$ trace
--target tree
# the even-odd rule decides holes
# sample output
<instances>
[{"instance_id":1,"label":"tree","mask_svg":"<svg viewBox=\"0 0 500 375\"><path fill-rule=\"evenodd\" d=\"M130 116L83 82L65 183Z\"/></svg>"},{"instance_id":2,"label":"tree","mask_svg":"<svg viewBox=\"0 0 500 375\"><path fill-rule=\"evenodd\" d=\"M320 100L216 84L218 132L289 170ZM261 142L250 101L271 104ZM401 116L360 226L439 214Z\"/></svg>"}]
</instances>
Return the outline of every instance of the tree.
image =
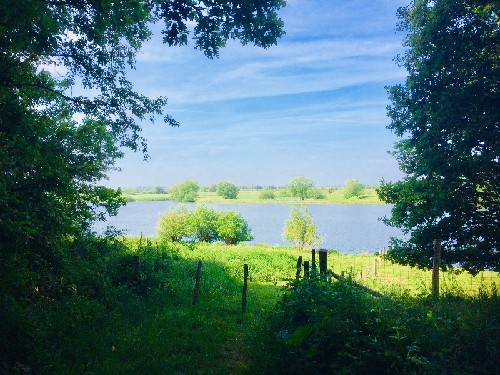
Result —
<instances>
[{"instance_id":1,"label":"tree","mask_svg":"<svg viewBox=\"0 0 500 375\"><path fill-rule=\"evenodd\" d=\"M195 240L201 242L205 242L209 243L217 241L219 238L217 230L217 220L218 214L215 210L204 205L198 205L191 216L190 223L190 231L193 235Z\"/></svg>"},{"instance_id":2,"label":"tree","mask_svg":"<svg viewBox=\"0 0 500 375\"><path fill-rule=\"evenodd\" d=\"M200 186L198 182L190 179L184 181L179 184L172 187L171 192L171 199L178 202L193 202L196 200Z\"/></svg>"},{"instance_id":3,"label":"tree","mask_svg":"<svg viewBox=\"0 0 500 375\"><path fill-rule=\"evenodd\" d=\"M233 245L243 241L251 241L253 238L252 232L247 223L241 214L241 213L233 211L229 211L225 212L218 212L217 217L216 224L218 237L222 240L228 245Z\"/></svg>"},{"instance_id":4,"label":"tree","mask_svg":"<svg viewBox=\"0 0 500 375\"><path fill-rule=\"evenodd\" d=\"M225 198L226 199L236 199L239 192L239 188L234 184L228 181L223 181L217 185L217 194Z\"/></svg>"},{"instance_id":5,"label":"tree","mask_svg":"<svg viewBox=\"0 0 500 375\"><path fill-rule=\"evenodd\" d=\"M166 98L149 98L135 91L125 72L134 67L136 54L151 35L151 25L162 21L164 42L170 46L187 44L190 31L197 47L210 58L216 57L229 38L267 48L283 34L283 24L275 12L285 4L282 0L175 1L155 0L2 0L0 4L0 263L2 267L1 295L8 294L3 300L11 311L21 311L20 303L26 304L36 298L55 302L57 293L66 293L62 286L63 259L68 243L89 234L94 220L116 212L124 202L120 192L104 187L102 181L126 149L142 151L147 159L146 141L141 135L141 124L161 118L170 126L180 125L171 116L163 114ZM17 366L29 369L21 358ZM1 362L0 368L10 373ZM33 341L27 337L23 342Z\"/></svg>"},{"instance_id":6,"label":"tree","mask_svg":"<svg viewBox=\"0 0 500 375\"><path fill-rule=\"evenodd\" d=\"M500 270L500 98L498 87L500 80L499 47L500 43L499 10L498 1L420 0L399 11L401 20L400 29L406 32L405 45L408 49L399 61L408 71L406 83L387 88L393 105L387 108L392 123L388 126L401 139L395 146L393 153L406 177L401 181L391 183L383 181L377 193L385 202L393 204L391 217L385 219L386 224L402 229L407 239L392 239L390 257L399 263L428 267L432 266L432 244L434 239L442 240L442 263L445 267L456 264L473 273L486 269Z\"/></svg>"},{"instance_id":7,"label":"tree","mask_svg":"<svg viewBox=\"0 0 500 375\"><path fill-rule=\"evenodd\" d=\"M357 180L348 180L344 188L344 199L348 199L352 197L361 197L363 194L364 190L364 186Z\"/></svg>"},{"instance_id":8,"label":"tree","mask_svg":"<svg viewBox=\"0 0 500 375\"><path fill-rule=\"evenodd\" d=\"M275 43L282 34L283 23L275 12L285 4L283 0L257 0L250 3L240 0L217 1L111 0L96 1L84 0L53 1L45 0L7 0L0 2L0 164L1 197L0 240L1 254L17 253L13 245L26 249L33 241L38 243L32 247L41 249L39 241L45 242L47 251L54 248L54 241L71 228L90 228L89 222L100 216L99 206L112 214L123 201L119 192L98 185L122 154L121 149L143 150L146 159L146 140L141 135L141 123L162 115L166 98L149 98L136 92L126 76L126 70L134 67L136 54L151 34L151 24L164 22L163 41L170 46L185 45L191 32L197 48L210 58L216 57L229 38L267 48ZM170 115L162 117L171 126L179 125ZM84 118L77 122L72 118Z\"/></svg>"},{"instance_id":9,"label":"tree","mask_svg":"<svg viewBox=\"0 0 500 375\"><path fill-rule=\"evenodd\" d=\"M302 200L309 197L310 190L314 187L314 183L311 179L301 176L295 178L291 180L287 187L287 188L292 196L300 198Z\"/></svg>"},{"instance_id":10,"label":"tree","mask_svg":"<svg viewBox=\"0 0 500 375\"><path fill-rule=\"evenodd\" d=\"M293 243L300 249L304 249L305 246L311 246L318 245L321 241L320 237L311 215L307 209L303 207L292 207L289 219L286 221L283 234L284 239Z\"/></svg>"},{"instance_id":11,"label":"tree","mask_svg":"<svg viewBox=\"0 0 500 375\"><path fill-rule=\"evenodd\" d=\"M171 242L179 242L193 234L190 226L192 214L193 213L183 206L178 206L177 208L168 210L165 214L161 216L157 224L158 233L158 237L163 240Z\"/></svg>"}]
</instances>

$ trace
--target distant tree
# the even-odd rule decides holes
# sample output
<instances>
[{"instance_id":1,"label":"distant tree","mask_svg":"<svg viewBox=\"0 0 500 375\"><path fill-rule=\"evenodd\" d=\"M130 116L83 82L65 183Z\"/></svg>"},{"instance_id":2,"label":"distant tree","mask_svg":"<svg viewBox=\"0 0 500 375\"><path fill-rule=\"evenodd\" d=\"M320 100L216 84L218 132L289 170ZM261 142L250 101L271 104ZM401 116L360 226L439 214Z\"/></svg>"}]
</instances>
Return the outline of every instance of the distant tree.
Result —
<instances>
[{"instance_id":1,"label":"distant tree","mask_svg":"<svg viewBox=\"0 0 500 375\"><path fill-rule=\"evenodd\" d=\"M171 199L178 202L194 202L197 198L200 187L197 181L191 180L186 180L181 183L172 187L171 192Z\"/></svg>"},{"instance_id":2,"label":"distant tree","mask_svg":"<svg viewBox=\"0 0 500 375\"><path fill-rule=\"evenodd\" d=\"M291 180L287 187L291 195L291 196L300 198L302 200L308 198L311 190L314 186L314 182L310 179L302 176L295 178Z\"/></svg>"},{"instance_id":3,"label":"distant tree","mask_svg":"<svg viewBox=\"0 0 500 375\"><path fill-rule=\"evenodd\" d=\"M216 225L217 237L229 245L233 245L243 241L251 241L253 238L251 231L248 224L239 212L232 211L222 212L217 213Z\"/></svg>"},{"instance_id":4,"label":"distant tree","mask_svg":"<svg viewBox=\"0 0 500 375\"><path fill-rule=\"evenodd\" d=\"M265 200L268 199L275 199L275 193L274 191L269 189L264 189L266 190L262 190L259 195L259 199Z\"/></svg>"},{"instance_id":5,"label":"distant tree","mask_svg":"<svg viewBox=\"0 0 500 375\"><path fill-rule=\"evenodd\" d=\"M309 190L308 197L314 199L325 199L326 197L326 195L322 189L318 187L313 187L313 188Z\"/></svg>"},{"instance_id":6,"label":"distant tree","mask_svg":"<svg viewBox=\"0 0 500 375\"><path fill-rule=\"evenodd\" d=\"M217 185L217 194L225 198L226 199L236 199L239 192L239 188L234 184L228 181L223 181Z\"/></svg>"},{"instance_id":7,"label":"distant tree","mask_svg":"<svg viewBox=\"0 0 500 375\"><path fill-rule=\"evenodd\" d=\"M192 213L185 206L179 206L176 208L172 208L163 215L160 218L157 224L157 234L160 239L171 242L177 242L182 241L182 239L193 234L190 225Z\"/></svg>"},{"instance_id":8,"label":"distant tree","mask_svg":"<svg viewBox=\"0 0 500 375\"><path fill-rule=\"evenodd\" d=\"M315 225L312 217L308 210L304 207L292 207L289 219L286 221L283 234L284 239L295 244L298 248L303 249L307 246L313 246L321 243L321 239L318 233L317 228Z\"/></svg>"},{"instance_id":9,"label":"distant tree","mask_svg":"<svg viewBox=\"0 0 500 375\"><path fill-rule=\"evenodd\" d=\"M440 239L442 243L442 266L458 264L473 273L486 269L500 271L500 75L500 9L498 1L470 0L418 0L399 10L401 20L400 27L405 33L406 53L398 59L408 72L405 83L387 88L392 102L388 110L391 121L389 127L401 140L396 143L393 153L405 175L402 181L382 183L377 192L383 201L394 205L390 216L384 222L408 234L404 240L392 238L390 257L399 263L432 268L433 239Z\"/></svg>"},{"instance_id":10,"label":"distant tree","mask_svg":"<svg viewBox=\"0 0 500 375\"><path fill-rule=\"evenodd\" d=\"M164 194L166 192L164 188L160 186L156 186L155 188L154 186L154 193L157 194Z\"/></svg>"},{"instance_id":11,"label":"distant tree","mask_svg":"<svg viewBox=\"0 0 500 375\"><path fill-rule=\"evenodd\" d=\"M354 197L362 197L362 196L364 192L364 187L360 182L359 180L348 180L345 185L344 188L344 198L348 199Z\"/></svg>"}]
</instances>

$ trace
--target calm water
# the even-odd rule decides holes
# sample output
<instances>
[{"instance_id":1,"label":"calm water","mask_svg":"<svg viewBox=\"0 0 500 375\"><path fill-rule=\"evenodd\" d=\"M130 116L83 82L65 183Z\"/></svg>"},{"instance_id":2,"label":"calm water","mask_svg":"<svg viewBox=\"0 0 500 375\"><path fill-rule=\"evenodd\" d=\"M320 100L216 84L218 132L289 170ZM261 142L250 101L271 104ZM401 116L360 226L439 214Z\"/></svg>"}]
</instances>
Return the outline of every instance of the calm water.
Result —
<instances>
[{"instance_id":1,"label":"calm water","mask_svg":"<svg viewBox=\"0 0 500 375\"><path fill-rule=\"evenodd\" d=\"M320 247L348 252L372 252L380 249L388 244L389 237L402 235L398 230L388 227L377 219L390 213L391 205L347 205L319 204L307 206L321 235L325 239ZM285 204L206 204L219 210L230 210L239 211L251 227L254 239L251 243L261 243L273 245L291 245L282 239L283 228L290 213L290 206ZM178 203L166 201L160 202L131 202L121 209L118 216L110 218L107 222L98 225L97 230L103 231L107 224L114 226L118 229L124 229L127 235L139 236L141 233L146 236L154 236L156 232L156 223L162 214L170 208L178 205ZM187 207L194 208L195 204L188 204Z\"/></svg>"}]
</instances>

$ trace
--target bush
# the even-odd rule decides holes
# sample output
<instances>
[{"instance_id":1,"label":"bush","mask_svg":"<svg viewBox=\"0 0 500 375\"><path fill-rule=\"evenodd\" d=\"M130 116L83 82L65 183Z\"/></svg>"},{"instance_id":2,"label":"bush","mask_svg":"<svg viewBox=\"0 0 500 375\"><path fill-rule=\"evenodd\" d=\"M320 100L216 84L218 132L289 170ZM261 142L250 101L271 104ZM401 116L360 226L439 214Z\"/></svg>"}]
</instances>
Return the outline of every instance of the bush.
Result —
<instances>
[{"instance_id":1,"label":"bush","mask_svg":"<svg viewBox=\"0 0 500 375\"><path fill-rule=\"evenodd\" d=\"M190 227L191 214L189 210L183 206L180 206L175 209L171 209L165 214L161 216L157 224L157 230L158 237L162 240L172 242L178 242L187 237L193 234Z\"/></svg>"},{"instance_id":2,"label":"bush","mask_svg":"<svg viewBox=\"0 0 500 375\"><path fill-rule=\"evenodd\" d=\"M211 243L211 242L222 241L228 244L236 244L243 241L249 241L253 239L249 226L240 213L232 211L222 212L218 212L204 205L199 205L193 212L181 206L176 209L172 209L162 216L157 225L158 230L157 233L159 238L164 241L173 242L179 242L187 239L193 241Z\"/></svg>"},{"instance_id":3,"label":"bush","mask_svg":"<svg viewBox=\"0 0 500 375\"><path fill-rule=\"evenodd\" d=\"M362 184L357 180L348 180L344 188L344 199L348 199L352 197L362 197L364 190L364 188Z\"/></svg>"},{"instance_id":4,"label":"bush","mask_svg":"<svg viewBox=\"0 0 500 375\"><path fill-rule=\"evenodd\" d=\"M319 244L321 241L311 215L307 209L303 207L298 208L292 207L289 218L285 224L283 236L285 240L292 242L302 250L305 246L313 246Z\"/></svg>"},{"instance_id":5,"label":"bush","mask_svg":"<svg viewBox=\"0 0 500 375\"><path fill-rule=\"evenodd\" d=\"M239 192L239 188L235 185L232 183L228 181L223 181L217 185L217 194L225 198L226 199L236 199Z\"/></svg>"},{"instance_id":6,"label":"bush","mask_svg":"<svg viewBox=\"0 0 500 375\"><path fill-rule=\"evenodd\" d=\"M219 238L229 245L233 245L243 241L251 241L253 238L251 231L247 223L244 219L240 213L233 211L229 211L225 212L221 212L217 214L217 220L216 224L217 230L217 234Z\"/></svg>"},{"instance_id":7,"label":"bush","mask_svg":"<svg viewBox=\"0 0 500 375\"><path fill-rule=\"evenodd\" d=\"M198 205L197 207L191 215L189 226L190 227L190 231L193 235L194 239L200 242L208 242L208 243L217 241L219 238L218 236L216 223L217 219L217 212L212 208L210 208L204 205Z\"/></svg>"},{"instance_id":8,"label":"bush","mask_svg":"<svg viewBox=\"0 0 500 375\"><path fill-rule=\"evenodd\" d=\"M308 197L314 199L326 199L326 194L319 188L312 188L309 192Z\"/></svg>"},{"instance_id":9,"label":"bush","mask_svg":"<svg viewBox=\"0 0 500 375\"><path fill-rule=\"evenodd\" d=\"M197 181L191 180L186 180L181 183L172 187L171 192L171 199L178 202L194 202L197 198L200 187Z\"/></svg>"},{"instance_id":10,"label":"bush","mask_svg":"<svg viewBox=\"0 0 500 375\"><path fill-rule=\"evenodd\" d=\"M259 199L264 199L262 200L271 199L275 199L275 195L274 191L269 189L266 189L262 191L261 192L259 195Z\"/></svg>"},{"instance_id":11,"label":"bush","mask_svg":"<svg viewBox=\"0 0 500 375\"><path fill-rule=\"evenodd\" d=\"M393 295L381 298L372 297L348 281L341 281L330 284L310 279L293 283L273 312L269 325L263 328L263 332L258 332L261 348L256 353L255 371L261 373L292 374L325 374L329 373L348 374L452 374L494 374L498 368L500 355L500 342L498 332L500 328L500 299L497 295L473 297L448 296L438 299L414 297L405 294Z\"/></svg>"}]
</instances>

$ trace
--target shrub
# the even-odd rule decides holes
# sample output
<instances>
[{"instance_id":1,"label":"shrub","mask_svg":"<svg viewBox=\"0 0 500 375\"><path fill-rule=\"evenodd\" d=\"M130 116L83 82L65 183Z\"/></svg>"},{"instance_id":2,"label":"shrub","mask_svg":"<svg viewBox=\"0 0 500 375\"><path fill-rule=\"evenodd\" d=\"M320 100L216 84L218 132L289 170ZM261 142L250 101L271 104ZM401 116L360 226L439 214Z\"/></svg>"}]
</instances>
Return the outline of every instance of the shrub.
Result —
<instances>
[{"instance_id":1,"label":"shrub","mask_svg":"<svg viewBox=\"0 0 500 375\"><path fill-rule=\"evenodd\" d=\"M185 237L192 235L190 224L192 213L188 209L183 206L180 206L175 209L170 209L168 212L161 216L157 224L158 236L161 240L175 242L181 241Z\"/></svg>"},{"instance_id":2,"label":"shrub","mask_svg":"<svg viewBox=\"0 0 500 375\"><path fill-rule=\"evenodd\" d=\"M313 246L319 244L321 241L311 215L307 209L303 207L295 208L297 207L292 207L289 218L285 224L283 236L285 240L292 242L302 250L305 246Z\"/></svg>"},{"instance_id":3,"label":"shrub","mask_svg":"<svg viewBox=\"0 0 500 375\"><path fill-rule=\"evenodd\" d=\"M273 190L269 189L266 189L262 191L261 192L259 195L259 199L264 199L262 200L269 199L275 199L275 194Z\"/></svg>"},{"instance_id":4,"label":"shrub","mask_svg":"<svg viewBox=\"0 0 500 375\"><path fill-rule=\"evenodd\" d=\"M189 223L190 231L193 235L194 239L200 242L214 242L218 240L218 236L216 223L217 219L217 212L212 208L207 207L204 205L198 205L192 214Z\"/></svg>"},{"instance_id":5,"label":"shrub","mask_svg":"<svg viewBox=\"0 0 500 375\"><path fill-rule=\"evenodd\" d=\"M226 212L219 212L217 215L216 228L217 226L217 234L219 238L229 245L233 245L243 241L251 241L253 238L252 234L247 222L244 219L240 213L233 211L228 211Z\"/></svg>"},{"instance_id":6,"label":"shrub","mask_svg":"<svg viewBox=\"0 0 500 375\"><path fill-rule=\"evenodd\" d=\"M322 189L318 188L312 188L309 192L308 197L314 199L326 199L326 196Z\"/></svg>"},{"instance_id":7,"label":"shrub","mask_svg":"<svg viewBox=\"0 0 500 375\"><path fill-rule=\"evenodd\" d=\"M363 185L357 180L348 180L344 188L344 198L348 199L352 197L360 197L363 195L364 189Z\"/></svg>"},{"instance_id":8,"label":"shrub","mask_svg":"<svg viewBox=\"0 0 500 375\"><path fill-rule=\"evenodd\" d=\"M171 199L178 202L193 202L196 200L200 187L197 181L191 180L186 180L181 183L172 187L171 192Z\"/></svg>"},{"instance_id":9,"label":"shrub","mask_svg":"<svg viewBox=\"0 0 500 375\"><path fill-rule=\"evenodd\" d=\"M223 181L217 185L217 194L225 198L226 199L236 199L239 192L239 188L235 185L232 183L228 181Z\"/></svg>"}]
</instances>

